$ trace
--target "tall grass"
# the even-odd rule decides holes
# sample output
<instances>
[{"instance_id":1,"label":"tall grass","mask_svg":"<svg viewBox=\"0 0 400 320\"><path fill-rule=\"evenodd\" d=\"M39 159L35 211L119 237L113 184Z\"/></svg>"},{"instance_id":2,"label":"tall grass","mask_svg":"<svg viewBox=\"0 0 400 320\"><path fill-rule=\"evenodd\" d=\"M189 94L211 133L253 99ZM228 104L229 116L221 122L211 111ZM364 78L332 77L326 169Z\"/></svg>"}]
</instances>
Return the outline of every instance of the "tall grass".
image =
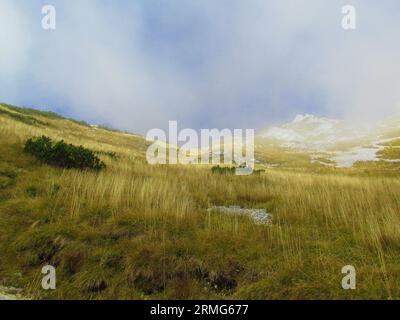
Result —
<instances>
[{"instance_id":1,"label":"tall grass","mask_svg":"<svg viewBox=\"0 0 400 320\"><path fill-rule=\"evenodd\" d=\"M5 180L13 182L0 190L0 284L24 286L33 297L44 298L249 298L255 299L278 298L304 299L315 298L399 298L400 279L398 258L400 251L400 178L381 175L366 176L355 169L319 173L303 171L270 169L258 176L214 175L208 166L150 166L143 161L145 144L136 137L108 131L98 131L59 119L46 119L54 124L51 128L39 128L0 117L0 171ZM108 168L100 173L57 169L43 165L21 153L22 143L28 136L45 134L55 138L61 138L72 143L77 142L95 150L119 152L119 159L102 156ZM248 218L208 212L207 208L214 205L238 205L251 208L265 208L274 216L271 226L257 226ZM40 268L45 262L57 265L59 284L55 292L44 292L40 287ZM355 265L357 272L357 291L346 291L341 288L341 268L348 264ZM6 172L15 172L15 178L5 177ZM16 277L15 273L22 273L22 279Z\"/></svg>"}]
</instances>

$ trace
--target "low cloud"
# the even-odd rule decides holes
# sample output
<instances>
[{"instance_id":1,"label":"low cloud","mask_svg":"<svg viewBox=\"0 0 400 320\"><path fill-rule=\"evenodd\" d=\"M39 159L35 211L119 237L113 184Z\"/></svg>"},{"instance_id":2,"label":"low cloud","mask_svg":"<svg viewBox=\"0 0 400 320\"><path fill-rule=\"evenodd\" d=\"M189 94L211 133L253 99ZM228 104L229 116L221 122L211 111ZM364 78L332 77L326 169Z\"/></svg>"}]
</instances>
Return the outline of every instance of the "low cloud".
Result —
<instances>
[{"instance_id":1,"label":"low cloud","mask_svg":"<svg viewBox=\"0 0 400 320\"><path fill-rule=\"evenodd\" d=\"M57 30L49 32L40 28L42 1L32 1L28 4L22 1L0 0L0 36L3 44L0 53L0 100L21 104L29 104L61 111L73 116L143 133L154 127L165 128L170 120L177 120L182 127L204 128L208 127L259 128L276 121L284 121L299 113L307 112L326 116L355 119L362 121L376 120L400 112L400 86L399 44L400 16L397 2L389 0L378 2L352 1L357 10L357 30L345 31L341 27L343 1L300 0L295 2L287 0L236 0L204 1L160 0L112 2L81 1L77 2L52 1L57 10Z\"/></svg>"}]
</instances>

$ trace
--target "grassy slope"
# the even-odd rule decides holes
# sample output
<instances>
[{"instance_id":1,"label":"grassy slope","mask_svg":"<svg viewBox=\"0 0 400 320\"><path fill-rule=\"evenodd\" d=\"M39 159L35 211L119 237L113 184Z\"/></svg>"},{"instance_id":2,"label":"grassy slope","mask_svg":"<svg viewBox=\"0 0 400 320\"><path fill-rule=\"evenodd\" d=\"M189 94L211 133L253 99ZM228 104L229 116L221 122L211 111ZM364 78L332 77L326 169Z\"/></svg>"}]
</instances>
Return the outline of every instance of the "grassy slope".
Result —
<instances>
[{"instance_id":1,"label":"grassy slope","mask_svg":"<svg viewBox=\"0 0 400 320\"><path fill-rule=\"evenodd\" d=\"M269 169L261 176L241 177L212 175L208 167L148 166L144 159L146 144L140 137L91 127L51 115L0 107L0 285L23 287L26 295L37 298L248 298L256 299L277 298L289 299L304 298L399 298L400 278L400 265L398 258L400 251L400 181L397 170L364 166L360 169L340 170L305 165L304 156L300 157L301 168L291 163L298 157L260 151L265 157L282 158L288 169ZM109 167L101 173L65 171L42 164L22 152L23 141L28 137L42 134L104 152L110 151L118 153L118 159L101 156ZM209 213L204 209L215 204L234 204L251 207L267 208L274 216L273 226L257 226L247 219ZM48 263L57 266L57 289L52 291L41 290L41 267ZM341 268L349 263L357 268L357 290L349 292L341 289Z\"/></svg>"}]
</instances>

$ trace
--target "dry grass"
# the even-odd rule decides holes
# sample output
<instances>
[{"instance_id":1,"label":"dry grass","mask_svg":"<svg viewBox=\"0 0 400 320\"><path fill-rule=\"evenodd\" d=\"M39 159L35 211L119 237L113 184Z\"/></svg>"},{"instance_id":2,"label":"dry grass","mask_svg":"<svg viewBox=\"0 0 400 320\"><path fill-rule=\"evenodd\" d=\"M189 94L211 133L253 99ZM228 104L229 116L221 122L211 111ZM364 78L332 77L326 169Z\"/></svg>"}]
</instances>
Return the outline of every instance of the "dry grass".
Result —
<instances>
[{"instance_id":1,"label":"dry grass","mask_svg":"<svg viewBox=\"0 0 400 320\"><path fill-rule=\"evenodd\" d=\"M23 285L29 294L39 298L229 298L276 299L346 298L380 299L399 298L400 278L398 257L400 252L400 179L377 174L369 176L361 175L357 169L330 171L326 173L304 172L293 170L270 170L259 176L244 177L213 175L207 166L149 166L144 161L145 142L137 137L100 129L92 129L63 119L40 119L52 125L47 127L28 125L3 116L0 120L0 170L4 185L0 192L0 285ZM42 134L97 150L117 152L120 157L116 160L103 155L108 170L98 173L55 169L41 164L21 153L23 141L28 137ZM272 226L257 226L250 219L206 212L210 205L240 205L246 207L266 208L274 217ZM49 293L40 289L40 267L48 262L57 265L58 289ZM357 272L357 290L347 292L341 288L341 268L348 264L355 265Z\"/></svg>"}]
</instances>

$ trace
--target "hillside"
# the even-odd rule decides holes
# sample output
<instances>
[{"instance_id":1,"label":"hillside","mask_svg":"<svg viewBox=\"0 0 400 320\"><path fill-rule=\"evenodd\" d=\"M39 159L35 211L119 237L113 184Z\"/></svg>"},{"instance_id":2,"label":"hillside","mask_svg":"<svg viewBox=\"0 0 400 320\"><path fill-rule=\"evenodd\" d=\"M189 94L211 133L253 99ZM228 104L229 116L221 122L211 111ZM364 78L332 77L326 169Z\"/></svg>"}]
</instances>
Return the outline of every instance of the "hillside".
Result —
<instances>
[{"instance_id":1,"label":"hillside","mask_svg":"<svg viewBox=\"0 0 400 320\"><path fill-rule=\"evenodd\" d=\"M260 143L264 146L283 149L287 152L299 152L309 155L311 162L328 166L343 167L351 167L356 164L359 165L369 165L381 167L398 167L392 163L400 162L400 156L394 157L395 152L386 149L393 149L396 147L390 144L400 139L400 121L394 117L378 123L374 125L366 125L362 128L357 128L351 123L341 120L321 118L308 114L303 115L297 115L293 121L282 125L262 130L258 136ZM392 155L388 158L385 156L388 152Z\"/></svg>"},{"instance_id":2,"label":"hillside","mask_svg":"<svg viewBox=\"0 0 400 320\"><path fill-rule=\"evenodd\" d=\"M191 299L195 298L274 299L378 299L399 298L400 279L398 257L400 253L400 204L398 200L400 193L399 167L397 163L360 163L350 168L337 168L313 162L309 152L290 151L260 144L255 147L259 168L267 169L263 174L243 177L211 173L210 166L150 166L145 161L146 142L142 137L90 125L61 117L52 113L0 105L0 287L15 287L23 297L45 299ZM100 172L69 170L49 166L22 152L26 139L42 135L86 147L96 152L108 167ZM211 209L217 206L237 206L264 210L273 216L269 225L257 224L248 216L228 214ZM57 289L46 291L41 288L41 267L46 264L55 265L57 272ZM342 266L353 264L357 271L357 290L346 291L341 288ZM385 158L396 157L397 140L391 140L384 145Z\"/></svg>"},{"instance_id":3,"label":"hillside","mask_svg":"<svg viewBox=\"0 0 400 320\"><path fill-rule=\"evenodd\" d=\"M278 127L272 127L260 133L260 137L264 138L272 143L288 148L308 150L323 151L327 150L341 143L347 143L357 139L361 139L365 136L364 132L355 129L345 122L338 120L325 118L321 118L308 114L303 115L297 115L293 121L282 125Z\"/></svg>"}]
</instances>

